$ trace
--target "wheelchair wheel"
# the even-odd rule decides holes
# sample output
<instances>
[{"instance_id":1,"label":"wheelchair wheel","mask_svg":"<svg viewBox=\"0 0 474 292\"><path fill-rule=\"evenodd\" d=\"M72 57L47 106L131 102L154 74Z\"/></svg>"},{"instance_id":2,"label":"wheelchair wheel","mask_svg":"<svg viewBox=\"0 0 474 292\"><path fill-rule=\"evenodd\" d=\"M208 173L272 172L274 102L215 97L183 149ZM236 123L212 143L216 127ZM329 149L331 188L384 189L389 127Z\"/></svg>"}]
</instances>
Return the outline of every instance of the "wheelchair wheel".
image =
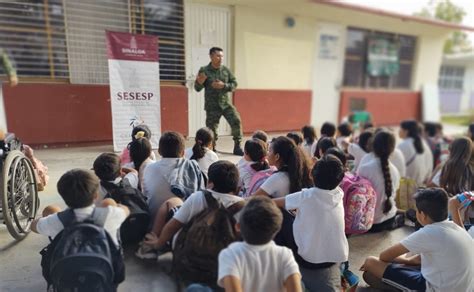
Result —
<instances>
[{"instance_id":1,"label":"wheelchair wheel","mask_svg":"<svg viewBox=\"0 0 474 292\"><path fill-rule=\"evenodd\" d=\"M38 197L36 181L32 165L28 158L21 152L17 150L12 150L7 156L4 162L3 168L3 172L0 178L2 195L2 213L4 221L11 235L18 240L22 239L30 232L31 223L35 218L38 207Z\"/></svg>"}]
</instances>

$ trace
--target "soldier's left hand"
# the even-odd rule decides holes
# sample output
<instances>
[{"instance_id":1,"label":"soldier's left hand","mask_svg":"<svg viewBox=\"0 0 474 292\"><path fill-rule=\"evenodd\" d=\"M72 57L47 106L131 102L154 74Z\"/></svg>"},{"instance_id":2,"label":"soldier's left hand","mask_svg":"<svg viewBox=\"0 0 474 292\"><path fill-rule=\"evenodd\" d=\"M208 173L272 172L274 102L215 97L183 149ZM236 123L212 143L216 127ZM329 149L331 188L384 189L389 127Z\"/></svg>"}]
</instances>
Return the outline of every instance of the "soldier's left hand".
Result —
<instances>
[{"instance_id":1,"label":"soldier's left hand","mask_svg":"<svg viewBox=\"0 0 474 292\"><path fill-rule=\"evenodd\" d=\"M225 83L219 80L215 80L212 84L212 87L215 89L223 89L225 87Z\"/></svg>"}]
</instances>

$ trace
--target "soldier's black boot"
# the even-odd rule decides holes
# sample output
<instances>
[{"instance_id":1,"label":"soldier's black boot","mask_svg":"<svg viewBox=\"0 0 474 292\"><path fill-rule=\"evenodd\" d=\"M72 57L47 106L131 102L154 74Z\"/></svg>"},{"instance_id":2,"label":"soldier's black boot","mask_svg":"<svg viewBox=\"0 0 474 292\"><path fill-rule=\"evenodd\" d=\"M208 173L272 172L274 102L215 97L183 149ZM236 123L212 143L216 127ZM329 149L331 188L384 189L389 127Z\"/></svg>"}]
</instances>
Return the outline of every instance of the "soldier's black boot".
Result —
<instances>
[{"instance_id":1,"label":"soldier's black boot","mask_svg":"<svg viewBox=\"0 0 474 292\"><path fill-rule=\"evenodd\" d=\"M234 146L233 153L234 155L243 156L244 154L244 153L241 147L240 142L234 142Z\"/></svg>"}]
</instances>

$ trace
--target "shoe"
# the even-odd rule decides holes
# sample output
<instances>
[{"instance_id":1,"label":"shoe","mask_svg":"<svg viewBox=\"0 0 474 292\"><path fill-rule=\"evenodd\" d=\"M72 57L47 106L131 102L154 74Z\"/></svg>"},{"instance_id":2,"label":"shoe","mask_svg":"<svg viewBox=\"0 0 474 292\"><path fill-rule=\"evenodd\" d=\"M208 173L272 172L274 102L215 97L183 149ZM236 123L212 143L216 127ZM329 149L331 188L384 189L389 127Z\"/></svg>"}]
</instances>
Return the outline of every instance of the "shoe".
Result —
<instances>
[{"instance_id":1,"label":"shoe","mask_svg":"<svg viewBox=\"0 0 474 292\"><path fill-rule=\"evenodd\" d=\"M233 154L239 156L243 156L244 154L244 153L241 147L239 142L235 142L233 152Z\"/></svg>"},{"instance_id":2,"label":"shoe","mask_svg":"<svg viewBox=\"0 0 474 292\"><path fill-rule=\"evenodd\" d=\"M145 244L141 244L141 245L135 254L138 258L143 259L157 259L158 257L158 251L149 246Z\"/></svg>"},{"instance_id":3,"label":"shoe","mask_svg":"<svg viewBox=\"0 0 474 292\"><path fill-rule=\"evenodd\" d=\"M416 215L416 211L413 209L408 209L405 213L406 218L412 222L415 223L417 222Z\"/></svg>"},{"instance_id":4,"label":"shoe","mask_svg":"<svg viewBox=\"0 0 474 292\"><path fill-rule=\"evenodd\" d=\"M392 226L392 229L395 229L401 227L405 225L405 215L402 213L396 215Z\"/></svg>"}]
</instances>

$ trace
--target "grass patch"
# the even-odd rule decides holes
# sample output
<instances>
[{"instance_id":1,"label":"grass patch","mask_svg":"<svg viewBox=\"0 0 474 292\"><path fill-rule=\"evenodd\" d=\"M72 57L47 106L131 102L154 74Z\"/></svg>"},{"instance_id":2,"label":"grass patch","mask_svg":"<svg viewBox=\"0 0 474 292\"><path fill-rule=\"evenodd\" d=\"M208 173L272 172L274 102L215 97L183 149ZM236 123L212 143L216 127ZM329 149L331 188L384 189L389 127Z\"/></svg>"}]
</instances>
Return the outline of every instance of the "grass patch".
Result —
<instances>
[{"instance_id":1,"label":"grass patch","mask_svg":"<svg viewBox=\"0 0 474 292\"><path fill-rule=\"evenodd\" d=\"M441 119L442 123L457 125L462 126L467 126L471 123L473 122L473 116L469 115L463 115L461 116L442 116Z\"/></svg>"}]
</instances>

